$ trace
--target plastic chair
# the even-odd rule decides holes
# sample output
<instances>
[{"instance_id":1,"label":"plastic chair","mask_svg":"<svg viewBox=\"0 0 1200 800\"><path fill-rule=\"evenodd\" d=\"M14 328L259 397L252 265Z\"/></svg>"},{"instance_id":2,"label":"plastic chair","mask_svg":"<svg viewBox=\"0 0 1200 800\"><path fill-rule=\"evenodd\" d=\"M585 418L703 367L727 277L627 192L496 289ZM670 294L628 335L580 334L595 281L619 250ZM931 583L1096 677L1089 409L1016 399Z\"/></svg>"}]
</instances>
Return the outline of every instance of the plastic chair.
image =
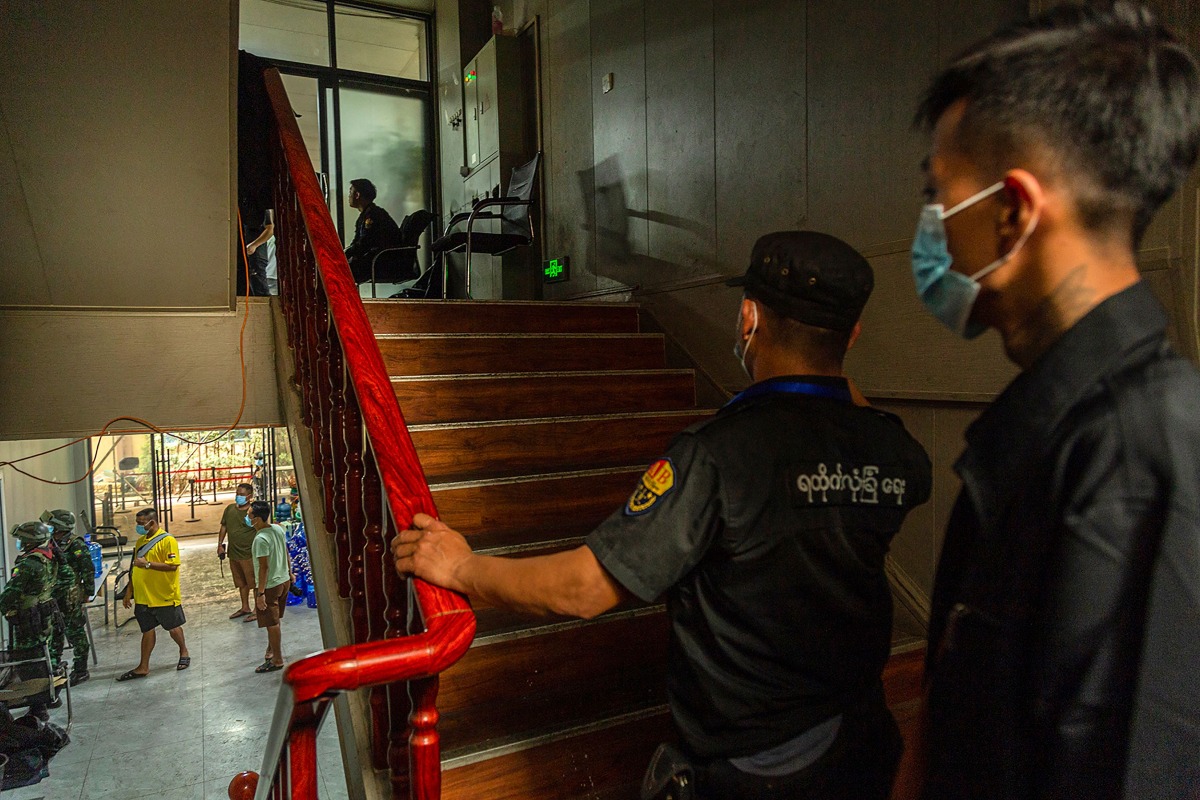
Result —
<instances>
[{"instance_id":1,"label":"plastic chair","mask_svg":"<svg viewBox=\"0 0 1200 800\"><path fill-rule=\"evenodd\" d=\"M420 237L428 227L434 216L427 210L421 209L405 217L400 226L400 242L397 246L384 248L378 251L372 259L370 279L372 299L376 297L376 282L389 283L398 283L418 277L420 273L417 257Z\"/></svg>"},{"instance_id":2,"label":"plastic chair","mask_svg":"<svg viewBox=\"0 0 1200 800\"><path fill-rule=\"evenodd\" d=\"M118 561L123 557L123 546L128 543L128 539L120 533L120 528L116 526L107 526L103 525L91 526L86 510L81 509L78 518L87 530L92 540L104 547L116 547Z\"/></svg>"},{"instance_id":3,"label":"plastic chair","mask_svg":"<svg viewBox=\"0 0 1200 800\"><path fill-rule=\"evenodd\" d=\"M442 298L446 297L448 263L444 253L466 249L466 297L470 296L471 259L473 252L482 252L491 255L500 255L517 247L532 245L534 234L530 210L535 201L531 198L535 187L541 153L528 162L512 170L505 197L479 199L474 203L471 211L454 215L447 227L447 233L433 243L431 250L442 257ZM501 233L473 232L474 222L481 219L501 220ZM467 223L464 231L451 231L455 226L463 221ZM484 210L490 208L502 208L499 213Z\"/></svg>"}]
</instances>

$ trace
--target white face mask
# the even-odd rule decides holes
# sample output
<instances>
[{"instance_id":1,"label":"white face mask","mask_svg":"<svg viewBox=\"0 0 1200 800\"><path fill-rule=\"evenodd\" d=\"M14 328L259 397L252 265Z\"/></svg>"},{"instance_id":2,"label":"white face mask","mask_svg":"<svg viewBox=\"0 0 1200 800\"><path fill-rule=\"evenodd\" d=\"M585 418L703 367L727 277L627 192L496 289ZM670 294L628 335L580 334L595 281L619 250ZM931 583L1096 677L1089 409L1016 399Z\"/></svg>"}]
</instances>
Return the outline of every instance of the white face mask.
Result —
<instances>
[{"instance_id":1,"label":"white face mask","mask_svg":"<svg viewBox=\"0 0 1200 800\"><path fill-rule=\"evenodd\" d=\"M754 313L751 332L744 345L742 344L740 336L741 326L741 316L739 312L738 321L738 336L733 349L734 355L738 358L742 368L753 381L753 376L750 371L746 366L745 359L756 332L758 324L758 319L757 304L752 305Z\"/></svg>"}]
</instances>

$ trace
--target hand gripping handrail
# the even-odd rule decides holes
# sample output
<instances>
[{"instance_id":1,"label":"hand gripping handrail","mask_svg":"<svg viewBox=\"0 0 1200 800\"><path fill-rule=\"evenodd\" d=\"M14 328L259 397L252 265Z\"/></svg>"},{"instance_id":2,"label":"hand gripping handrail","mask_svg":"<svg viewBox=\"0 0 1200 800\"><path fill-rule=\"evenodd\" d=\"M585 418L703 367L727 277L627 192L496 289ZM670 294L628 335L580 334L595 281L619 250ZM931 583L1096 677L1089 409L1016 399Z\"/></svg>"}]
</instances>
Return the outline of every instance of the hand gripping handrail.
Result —
<instances>
[{"instance_id":1,"label":"hand gripping handrail","mask_svg":"<svg viewBox=\"0 0 1200 800\"><path fill-rule=\"evenodd\" d=\"M415 579L402 584L391 570L386 532L407 528L416 512L437 513L367 317L279 75L274 68L262 73L273 113L277 254L282 304L302 402L302 417L313 436L313 474L323 482L325 525L337 541L339 593L351 598L356 643L328 650L292 663L285 671L260 776L245 772L230 784L230 797L247 797L253 784L256 798L317 798L316 734L333 694L411 680L407 776L388 741L377 741L387 731L375 725L372 756L376 766L392 766L394 790L417 800L433 800L440 795L440 748L436 725L437 675L460 658L472 642L476 621L464 597ZM405 616L423 629L417 633L404 627ZM398 707L389 688L393 727ZM377 706L387 717L389 699Z\"/></svg>"}]
</instances>

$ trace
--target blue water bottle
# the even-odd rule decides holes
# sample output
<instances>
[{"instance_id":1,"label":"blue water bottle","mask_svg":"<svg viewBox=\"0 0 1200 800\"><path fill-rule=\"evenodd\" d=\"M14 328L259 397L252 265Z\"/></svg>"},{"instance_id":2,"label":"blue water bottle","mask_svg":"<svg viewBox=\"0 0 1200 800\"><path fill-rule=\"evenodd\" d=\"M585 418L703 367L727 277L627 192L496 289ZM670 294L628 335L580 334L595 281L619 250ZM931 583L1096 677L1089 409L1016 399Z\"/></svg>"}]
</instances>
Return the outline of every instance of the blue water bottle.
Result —
<instances>
[{"instance_id":1,"label":"blue water bottle","mask_svg":"<svg viewBox=\"0 0 1200 800\"><path fill-rule=\"evenodd\" d=\"M88 541L87 546L90 553L94 569L94 578L98 580L103 571L102 554L102 549L100 545L93 541Z\"/></svg>"}]
</instances>

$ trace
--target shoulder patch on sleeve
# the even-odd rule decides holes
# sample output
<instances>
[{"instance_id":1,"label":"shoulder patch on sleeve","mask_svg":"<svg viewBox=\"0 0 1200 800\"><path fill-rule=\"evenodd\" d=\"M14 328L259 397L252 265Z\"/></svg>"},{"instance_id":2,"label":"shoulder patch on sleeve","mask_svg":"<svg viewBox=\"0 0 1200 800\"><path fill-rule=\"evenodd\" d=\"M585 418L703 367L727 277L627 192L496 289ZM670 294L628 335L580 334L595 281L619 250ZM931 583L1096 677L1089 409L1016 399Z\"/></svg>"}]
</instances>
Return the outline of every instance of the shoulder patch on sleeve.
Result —
<instances>
[{"instance_id":1,"label":"shoulder patch on sleeve","mask_svg":"<svg viewBox=\"0 0 1200 800\"><path fill-rule=\"evenodd\" d=\"M639 484L630 497L625 508L625 514L632 516L643 514L651 510L660 500L671 492L675 486L675 471L672 461L668 458L658 460L651 464L641 478Z\"/></svg>"}]
</instances>

